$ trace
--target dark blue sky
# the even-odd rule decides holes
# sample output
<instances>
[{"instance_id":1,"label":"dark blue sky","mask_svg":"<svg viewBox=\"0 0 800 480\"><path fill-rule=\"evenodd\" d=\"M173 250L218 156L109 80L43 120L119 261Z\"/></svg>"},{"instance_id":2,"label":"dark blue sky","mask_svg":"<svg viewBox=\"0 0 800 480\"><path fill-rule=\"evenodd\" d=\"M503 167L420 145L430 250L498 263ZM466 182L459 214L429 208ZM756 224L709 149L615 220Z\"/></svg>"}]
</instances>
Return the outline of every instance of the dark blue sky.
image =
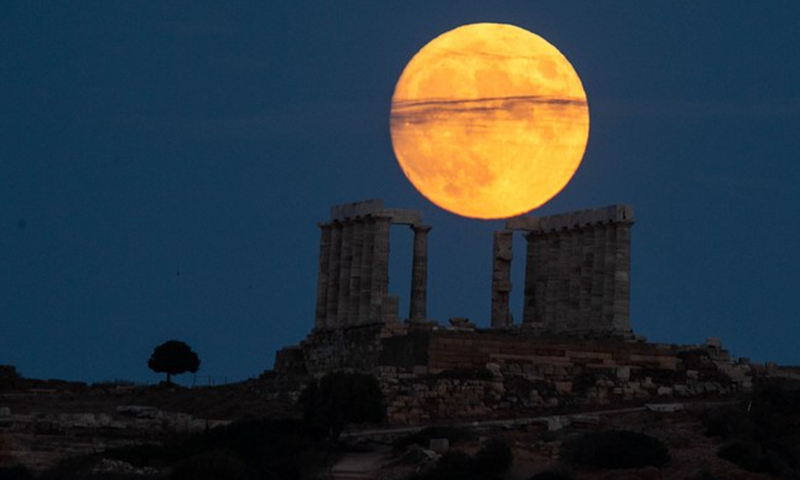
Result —
<instances>
[{"instance_id":1,"label":"dark blue sky","mask_svg":"<svg viewBox=\"0 0 800 480\"><path fill-rule=\"evenodd\" d=\"M635 331L657 342L697 343L717 335L736 356L800 364L798 303L800 176L800 2L553 1L481 2L463 0L376 2L0 2L0 363L14 363L26 376L94 381L117 379L159 380L145 365L154 346L172 337L188 341L203 358L198 382L244 379L271 367L276 348L300 341L313 326L318 229L333 204L381 196L391 207L420 209L434 229L430 236L429 315L439 320L462 315L487 326L490 301L491 233L503 223L459 218L430 204L407 182L393 157L388 129L390 101L395 81L412 55L433 37L462 24L487 21L515 24L543 36L567 56L583 80L589 102L592 129L584 162L565 191L535 213L550 214L617 203L633 204L637 221L633 231L632 322ZM391 288L407 309L411 230L394 227ZM514 307L520 319L523 239L516 240Z\"/></svg>"}]
</instances>

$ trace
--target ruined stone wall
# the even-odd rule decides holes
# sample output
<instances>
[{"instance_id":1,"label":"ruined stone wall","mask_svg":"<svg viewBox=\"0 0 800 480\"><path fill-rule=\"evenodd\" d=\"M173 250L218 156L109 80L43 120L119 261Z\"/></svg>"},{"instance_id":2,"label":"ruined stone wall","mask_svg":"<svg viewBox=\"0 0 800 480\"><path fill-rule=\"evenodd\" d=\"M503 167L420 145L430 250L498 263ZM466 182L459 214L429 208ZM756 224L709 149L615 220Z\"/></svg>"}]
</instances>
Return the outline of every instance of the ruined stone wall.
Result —
<instances>
[{"instance_id":1,"label":"ruined stone wall","mask_svg":"<svg viewBox=\"0 0 800 480\"><path fill-rule=\"evenodd\" d=\"M317 375L339 370L354 370L368 372L373 372L377 364L382 347L382 339L403 333L403 324L393 324L373 323L375 324L362 325L326 330L316 330L303 341L300 346L304 359L307 373Z\"/></svg>"},{"instance_id":2,"label":"ruined stone wall","mask_svg":"<svg viewBox=\"0 0 800 480\"><path fill-rule=\"evenodd\" d=\"M753 385L750 365L733 359L716 345L696 347L607 341L586 342L577 340L547 341L543 339L488 332L445 332L410 338L411 351L419 350L419 343L428 342L427 363L412 365L379 365L377 372L388 401L390 422L396 424L410 424L441 421L496 418L542 413L542 409L567 405L597 405L616 404L621 401L651 401L659 399L693 397L707 394L722 395L749 389Z\"/></svg>"},{"instance_id":3,"label":"ruined stone wall","mask_svg":"<svg viewBox=\"0 0 800 480\"><path fill-rule=\"evenodd\" d=\"M515 334L495 331L480 331L469 334L452 331L439 331L431 333L428 369L434 373L450 369L483 368L487 362L516 359L520 362L543 366L543 368L556 368L572 362L589 368L603 368L609 365L622 364L650 368L675 369L675 352L678 347L670 345L662 345L640 342L627 342L611 339L600 339L588 340Z\"/></svg>"}]
</instances>

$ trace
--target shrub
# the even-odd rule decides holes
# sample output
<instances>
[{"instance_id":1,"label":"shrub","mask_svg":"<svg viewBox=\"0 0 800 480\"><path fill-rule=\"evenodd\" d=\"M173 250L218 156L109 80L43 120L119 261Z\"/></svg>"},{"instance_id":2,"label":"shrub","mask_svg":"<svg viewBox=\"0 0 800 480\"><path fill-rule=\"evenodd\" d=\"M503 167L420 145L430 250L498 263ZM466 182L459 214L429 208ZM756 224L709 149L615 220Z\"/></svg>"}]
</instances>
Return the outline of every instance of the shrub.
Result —
<instances>
[{"instance_id":1,"label":"shrub","mask_svg":"<svg viewBox=\"0 0 800 480\"><path fill-rule=\"evenodd\" d=\"M737 408L711 412L705 416L703 420L707 434L721 436L725 441L718 450L718 456L735 463L746 470L791 476L800 474L800 425L800 383L782 379L768 379L763 381L746 402Z\"/></svg>"},{"instance_id":2,"label":"shrub","mask_svg":"<svg viewBox=\"0 0 800 480\"><path fill-rule=\"evenodd\" d=\"M547 470L536 474L527 480L574 480L575 477L569 472L564 470L558 469L553 470Z\"/></svg>"},{"instance_id":3,"label":"shrub","mask_svg":"<svg viewBox=\"0 0 800 480\"><path fill-rule=\"evenodd\" d=\"M759 444L746 438L735 438L724 443L718 450L718 456L734 463L749 471L756 472L761 472L765 471L765 460L763 450Z\"/></svg>"},{"instance_id":4,"label":"shrub","mask_svg":"<svg viewBox=\"0 0 800 480\"><path fill-rule=\"evenodd\" d=\"M247 469L243 461L237 457L225 452L216 451L203 454L193 457L178 464L174 469L169 476L169 480L245 480L248 478Z\"/></svg>"},{"instance_id":5,"label":"shrub","mask_svg":"<svg viewBox=\"0 0 800 480\"><path fill-rule=\"evenodd\" d=\"M0 467L0 480L28 480L34 478L32 474L25 466L19 465L8 467Z\"/></svg>"},{"instance_id":6,"label":"shrub","mask_svg":"<svg viewBox=\"0 0 800 480\"><path fill-rule=\"evenodd\" d=\"M506 439L502 437L494 437L487 441L485 445L477 452L472 462L474 470L484 473L500 473L506 471L511 465L513 461L513 455Z\"/></svg>"},{"instance_id":7,"label":"shrub","mask_svg":"<svg viewBox=\"0 0 800 480\"><path fill-rule=\"evenodd\" d=\"M325 375L318 381L312 381L302 392L299 401L302 405L304 413L303 417L305 422L331 441L336 441L348 423L354 423L381 422L385 416L385 406L383 402L383 396L376 378L372 375L357 373L334 372Z\"/></svg>"},{"instance_id":8,"label":"shrub","mask_svg":"<svg viewBox=\"0 0 800 480\"><path fill-rule=\"evenodd\" d=\"M751 418L745 415L741 412L729 409L722 409L704 413L702 420L706 436L718 436L724 438L738 434L752 435L755 431L755 426Z\"/></svg>"},{"instance_id":9,"label":"shrub","mask_svg":"<svg viewBox=\"0 0 800 480\"><path fill-rule=\"evenodd\" d=\"M180 470L175 474L187 475L199 464L207 462L227 468L238 461L244 465L250 478L290 480L299 478L299 465L314 459L314 445L305 424L298 420L286 419L247 419L191 435L174 437L163 446L148 444L110 449L103 453L105 457L121 460L139 466L161 467L178 463ZM235 461L220 459L223 453Z\"/></svg>"},{"instance_id":10,"label":"shrub","mask_svg":"<svg viewBox=\"0 0 800 480\"><path fill-rule=\"evenodd\" d=\"M481 476L471 468L471 462L472 458L464 452L457 450L451 450L442 455L434 467L423 474L416 477L412 480L483 480Z\"/></svg>"},{"instance_id":11,"label":"shrub","mask_svg":"<svg viewBox=\"0 0 800 480\"><path fill-rule=\"evenodd\" d=\"M501 479L503 474L511 465L513 458L510 448L506 440L500 436L489 440L473 457L459 450L451 450L442 455L435 467L422 475L415 478L417 480L485 480Z\"/></svg>"},{"instance_id":12,"label":"shrub","mask_svg":"<svg viewBox=\"0 0 800 480\"><path fill-rule=\"evenodd\" d=\"M583 466L612 469L637 468L648 466L660 467L670 460L669 450L664 443L657 439L644 434L627 431L611 431L586 433L565 443L564 448L564 458L571 463Z\"/></svg>"},{"instance_id":13,"label":"shrub","mask_svg":"<svg viewBox=\"0 0 800 480\"><path fill-rule=\"evenodd\" d=\"M707 468L703 468L698 471L691 477L687 480L718 480Z\"/></svg>"}]
</instances>

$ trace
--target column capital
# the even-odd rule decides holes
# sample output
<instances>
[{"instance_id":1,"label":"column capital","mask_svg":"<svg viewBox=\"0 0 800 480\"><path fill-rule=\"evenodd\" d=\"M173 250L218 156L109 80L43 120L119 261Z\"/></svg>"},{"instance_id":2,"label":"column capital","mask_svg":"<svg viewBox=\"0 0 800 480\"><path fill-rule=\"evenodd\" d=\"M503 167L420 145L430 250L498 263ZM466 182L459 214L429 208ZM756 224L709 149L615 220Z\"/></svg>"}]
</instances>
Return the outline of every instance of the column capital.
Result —
<instances>
[{"instance_id":1,"label":"column capital","mask_svg":"<svg viewBox=\"0 0 800 480\"><path fill-rule=\"evenodd\" d=\"M416 233L428 233L432 228L432 226L423 224L414 224L410 225L411 229Z\"/></svg>"}]
</instances>

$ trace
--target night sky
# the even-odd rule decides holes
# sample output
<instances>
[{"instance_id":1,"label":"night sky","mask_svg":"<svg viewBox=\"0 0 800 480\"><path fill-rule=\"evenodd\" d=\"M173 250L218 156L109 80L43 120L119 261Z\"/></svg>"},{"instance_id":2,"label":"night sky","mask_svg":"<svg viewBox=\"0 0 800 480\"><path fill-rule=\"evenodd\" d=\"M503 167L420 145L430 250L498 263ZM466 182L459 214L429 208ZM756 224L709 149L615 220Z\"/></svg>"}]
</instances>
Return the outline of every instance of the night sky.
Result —
<instances>
[{"instance_id":1,"label":"night sky","mask_svg":"<svg viewBox=\"0 0 800 480\"><path fill-rule=\"evenodd\" d=\"M429 316L442 322L460 315L486 327L489 318L492 234L503 222L459 218L429 203L408 183L393 156L389 132L389 109L394 86L407 61L429 40L459 25L478 22L512 23L537 33L561 49L581 77L589 100L591 131L584 161L566 190L533 214L546 215L625 202L635 208L632 259L632 327L651 341L693 344L718 336L734 355L800 365L797 273L800 269L800 2L561 1L479 2L461 0L377 2L0 2L0 364L15 364L24 376L88 381L129 380L154 383L163 377L147 370L146 361L155 346L171 337L188 342L202 358L197 383L243 380L271 367L276 349L301 341L313 326L319 221L327 220L331 204L383 197L389 207L420 209L430 225ZM407 315L412 231L399 225L392 230L391 291L401 296L401 314ZM524 238L516 234L512 305L520 321Z\"/></svg>"}]
</instances>

